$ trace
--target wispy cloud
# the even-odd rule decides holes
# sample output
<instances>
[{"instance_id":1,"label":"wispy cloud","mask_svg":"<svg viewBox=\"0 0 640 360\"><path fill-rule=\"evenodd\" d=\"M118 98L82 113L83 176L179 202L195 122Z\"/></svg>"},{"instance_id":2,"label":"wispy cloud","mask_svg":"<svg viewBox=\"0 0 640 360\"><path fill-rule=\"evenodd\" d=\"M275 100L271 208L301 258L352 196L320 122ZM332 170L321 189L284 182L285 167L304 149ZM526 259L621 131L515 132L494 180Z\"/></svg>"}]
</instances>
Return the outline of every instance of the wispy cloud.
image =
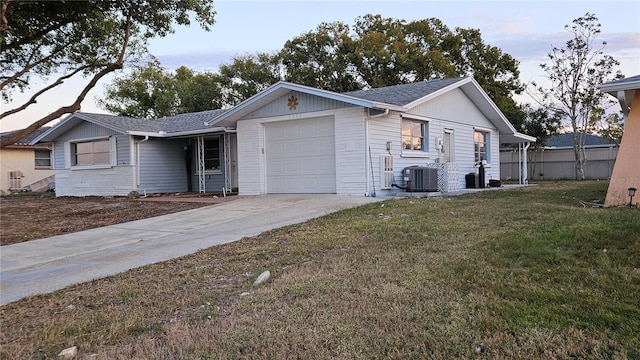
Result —
<instances>
[{"instance_id":1,"label":"wispy cloud","mask_svg":"<svg viewBox=\"0 0 640 360\"><path fill-rule=\"evenodd\" d=\"M211 51L195 52L189 52L172 54L160 55L156 56L160 62L162 66L168 69L175 69L181 66L185 66L193 70L200 71L217 71L220 65L230 63L233 56L242 55L242 52L236 52L228 50L209 50Z\"/></svg>"},{"instance_id":2,"label":"wispy cloud","mask_svg":"<svg viewBox=\"0 0 640 360\"><path fill-rule=\"evenodd\" d=\"M550 34L511 36L507 36L495 39L490 44L497 47L521 61L542 61L546 60L547 54L551 52L554 46L560 48L565 46L567 41L570 40L570 35L565 32L559 32ZM626 57L635 55L636 60L640 51L640 34L636 33L611 33L604 34L599 38L599 42L606 41L607 44L604 49L604 53L615 57L622 56Z\"/></svg>"}]
</instances>

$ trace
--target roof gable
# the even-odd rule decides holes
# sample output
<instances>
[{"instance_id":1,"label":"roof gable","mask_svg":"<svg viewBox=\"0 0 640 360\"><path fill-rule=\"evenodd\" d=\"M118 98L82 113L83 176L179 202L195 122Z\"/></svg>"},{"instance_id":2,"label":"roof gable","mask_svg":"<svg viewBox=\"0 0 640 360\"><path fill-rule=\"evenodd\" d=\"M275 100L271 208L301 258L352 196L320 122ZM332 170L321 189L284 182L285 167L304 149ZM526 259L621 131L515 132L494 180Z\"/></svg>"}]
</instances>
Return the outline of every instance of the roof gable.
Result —
<instances>
[{"instance_id":1,"label":"roof gable","mask_svg":"<svg viewBox=\"0 0 640 360\"><path fill-rule=\"evenodd\" d=\"M104 114L77 112L64 119L60 123L34 139L31 143L35 143L41 141L52 141L63 133L76 126L83 121L87 121L123 134L160 137L168 137L191 133L212 132L220 129L209 126L204 123L209 120L220 114L227 110L211 110L201 112L181 114L169 117L152 120Z\"/></svg>"},{"instance_id":2,"label":"roof gable","mask_svg":"<svg viewBox=\"0 0 640 360\"><path fill-rule=\"evenodd\" d=\"M224 122L234 122L252 112L280 98L293 91L297 92L325 98L367 108L377 108L384 109L403 110L403 108L394 104L384 103L373 100L352 96L347 93L338 93L287 82L280 81L261 92L244 101L208 123L214 125Z\"/></svg>"}]
</instances>

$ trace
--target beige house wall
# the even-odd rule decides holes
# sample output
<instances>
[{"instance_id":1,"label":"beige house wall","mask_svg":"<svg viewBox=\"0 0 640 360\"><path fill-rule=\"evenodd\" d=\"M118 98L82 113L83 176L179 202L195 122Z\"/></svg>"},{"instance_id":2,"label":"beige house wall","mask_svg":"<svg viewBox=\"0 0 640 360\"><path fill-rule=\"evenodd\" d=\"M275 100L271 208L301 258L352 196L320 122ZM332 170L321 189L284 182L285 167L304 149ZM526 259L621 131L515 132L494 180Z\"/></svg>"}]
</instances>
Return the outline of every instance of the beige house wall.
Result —
<instances>
[{"instance_id":1,"label":"beige house wall","mask_svg":"<svg viewBox=\"0 0 640 360\"><path fill-rule=\"evenodd\" d=\"M605 206L617 206L629 204L629 195L628 188L633 187L639 189L633 199L633 205L637 206L640 202L640 97L640 90L636 90L629 114L627 118L623 136L609 185L605 202Z\"/></svg>"},{"instance_id":2,"label":"beige house wall","mask_svg":"<svg viewBox=\"0 0 640 360\"><path fill-rule=\"evenodd\" d=\"M0 150L0 194L8 194L10 186L9 179L9 171L21 171L23 175L21 182L22 187L26 186L55 174L53 169L35 169L35 158L33 149L18 149L4 148Z\"/></svg>"}]
</instances>

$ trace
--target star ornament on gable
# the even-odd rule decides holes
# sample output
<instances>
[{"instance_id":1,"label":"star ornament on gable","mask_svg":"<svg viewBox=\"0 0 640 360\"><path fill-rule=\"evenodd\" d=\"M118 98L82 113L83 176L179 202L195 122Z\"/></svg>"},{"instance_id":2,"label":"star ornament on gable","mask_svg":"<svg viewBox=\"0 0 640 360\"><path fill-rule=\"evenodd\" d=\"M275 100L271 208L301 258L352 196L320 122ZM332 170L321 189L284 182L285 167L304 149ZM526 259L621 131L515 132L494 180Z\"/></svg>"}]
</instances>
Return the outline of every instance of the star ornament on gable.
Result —
<instances>
[{"instance_id":1,"label":"star ornament on gable","mask_svg":"<svg viewBox=\"0 0 640 360\"><path fill-rule=\"evenodd\" d=\"M298 103L298 99L294 96L292 95L288 100L288 104L287 104L290 111L295 110L297 109Z\"/></svg>"}]
</instances>

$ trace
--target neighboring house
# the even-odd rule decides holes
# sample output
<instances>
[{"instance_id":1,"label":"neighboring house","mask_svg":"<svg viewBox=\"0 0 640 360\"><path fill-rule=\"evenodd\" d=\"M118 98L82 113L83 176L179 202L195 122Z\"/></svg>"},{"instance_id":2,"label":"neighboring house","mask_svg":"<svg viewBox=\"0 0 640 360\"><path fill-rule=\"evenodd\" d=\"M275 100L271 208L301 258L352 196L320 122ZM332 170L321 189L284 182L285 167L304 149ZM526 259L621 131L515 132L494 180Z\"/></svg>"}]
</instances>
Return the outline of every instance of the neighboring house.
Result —
<instances>
[{"instance_id":1,"label":"neighboring house","mask_svg":"<svg viewBox=\"0 0 640 360\"><path fill-rule=\"evenodd\" d=\"M517 132L473 78L457 78L422 82L346 93L337 93L285 82L279 82L233 108L181 115L155 120L143 120L109 115L78 113L71 115L35 140L54 142L57 195L117 195L195 191L204 192L238 191L242 194L297 193L330 193L352 195L392 194L403 190L411 178L412 190L455 191L465 186L465 175L478 171L478 165L484 161L487 181L500 178L499 143L531 143L535 138ZM403 170L413 166L420 166L405 174ZM417 184L424 180L429 186Z\"/></svg>"},{"instance_id":2,"label":"neighboring house","mask_svg":"<svg viewBox=\"0 0 640 360\"><path fill-rule=\"evenodd\" d=\"M629 188L634 188L640 190L640 74L631 77L606 83L599 87L600 91L608 93L618 99L624 115L624 131L610 181L604 206L615 206L626 205L630 204ZM633 199L633 204L639 205L640 191Z\"/></svg>"},{"instance_id":3,"label":"neighboring house","mask_svg":"<svg viewBox=\"0 0 640 360\"><path fill-rule=\"evenodd\" d=\"M32 146L30 142L50 128L48 127L42 127L32 134L18 141L17 143L0 148L0 194L5 194L22 191L45 191L53 188L54 176L54 171L51 162L52 155L51 144L41 143ZM20 130L10 132L0 133L0 138L14 134Z\"/></svg>"},{"instance_id":4,"label":"neighboring house","mask_svg":"<svg viewBox=\"0 0 640 360\"><path fill-rule=\"evenodd\" d=\"M549 137L544 148L530 149L528 153L528 168L529 180L546 180L575 179L575 165L573 146L573 133L566 133ZM611 175L618 150L618 144L610 142L599 136L586 134L584 143L586 162L584 166L585 179L609 179ZM519 170L519 157L517 151L511 148L502 148L500 152L501 162L501 178L504 180L517 179Z\"/></svg>"}]
</instances>

